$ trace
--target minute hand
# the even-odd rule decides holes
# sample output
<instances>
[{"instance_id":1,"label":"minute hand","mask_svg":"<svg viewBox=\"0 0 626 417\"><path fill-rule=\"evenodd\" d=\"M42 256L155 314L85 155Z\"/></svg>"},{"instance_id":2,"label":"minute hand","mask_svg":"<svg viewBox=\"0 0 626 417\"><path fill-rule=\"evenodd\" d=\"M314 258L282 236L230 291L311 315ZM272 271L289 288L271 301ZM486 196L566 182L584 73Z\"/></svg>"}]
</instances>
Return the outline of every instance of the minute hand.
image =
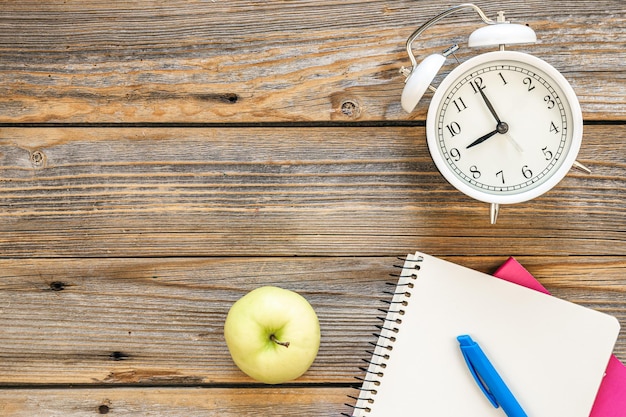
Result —
<instances>
[{"instance_id":1,"label":"minute hand","mask_svg":"<svg viewBox=\"0 0 626 417\"><path fill-rule=\"evenodd\" d=\"M508 132L509 128L508 124L501 121L493 106L489 100L486 96L482 89L478 89L486 105L491 113L497 121L497 132L503 134ZM524 152L523 147L512 137L509 134L507 137L512 143L519 152ZM474 143L467 147L473 146L478 143Z\"/></svg>"},{"instance_id":2,"label":"minute hand","mask_svg":"<svg viewBox=\"0 0 626 417\"><path fill-rule=\"evenodd\" d=\"M496 120L499 125L501 121L490 101L488 99L482 89L483 88L478 89L483 99L489 110Z\"/></svg>"},{"instance_id":3,"label":"minute hand","mask_svg":"<svg viewBox=\"0 0 626 417\"><path fill-rule=\"evenodd\" d=\"M470 144L465 148L468 149L481 143L485 141L496 134L497 132L498 134L498 130L497 129L479 138Z\"/></svg>"}]
</instances>

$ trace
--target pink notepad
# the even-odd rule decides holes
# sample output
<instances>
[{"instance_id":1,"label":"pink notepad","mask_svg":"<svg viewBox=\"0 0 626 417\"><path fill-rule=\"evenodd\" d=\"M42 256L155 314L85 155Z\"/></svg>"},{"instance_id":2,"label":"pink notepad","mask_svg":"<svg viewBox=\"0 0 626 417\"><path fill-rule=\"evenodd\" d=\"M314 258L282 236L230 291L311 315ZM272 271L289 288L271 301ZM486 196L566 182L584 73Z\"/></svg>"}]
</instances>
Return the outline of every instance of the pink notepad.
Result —
<instances>
[{"instance_id":1,"label":"pink notepad","mask_svg":"<svg viewBox=\"0 0 626 417\"><path fill-rule=\"evenodd\" d=\"M613 355L610 360L594 404L590 417L622 417L626 416L626 367ZM496 277L548 294L549 292L519 263L513 258L509 258L494 274Z\"/></svg>"}]
</instances>

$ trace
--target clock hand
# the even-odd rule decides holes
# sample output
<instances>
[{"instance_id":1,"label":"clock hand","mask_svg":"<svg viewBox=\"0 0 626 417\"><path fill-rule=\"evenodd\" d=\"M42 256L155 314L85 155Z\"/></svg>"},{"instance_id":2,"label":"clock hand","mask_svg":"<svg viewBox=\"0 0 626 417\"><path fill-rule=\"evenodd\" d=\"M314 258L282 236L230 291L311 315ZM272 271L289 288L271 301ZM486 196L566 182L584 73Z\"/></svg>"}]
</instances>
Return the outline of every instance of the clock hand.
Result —
<instances>
[{"instance_id":1,"label":"clock hand","mask_svg":"<svg viewBox=\"0 0 626 417\"><path fill-rule=\"evenodd\" d=\"M493 136L499 132L499 130L497 129L493 131L488 133L469 144L466 148L467 149L468 149L481 143L485 141Z\"/></svg>"},{"instance_id":2,"label":"clock hand","mask_svg":"<svg viewBox=\"0 0 626 417\"><path fill-rule=\"evenodd\" d=\"M482 88L479 88L478 90L486 105L491 113L497 121L497 125L496 132L503 134L508 132L508 123L502 122L490 101L487 97ZM523 148L519 144L513 137L507 136L515 147L519 152L523 152ZM494 134L489 135L488 133L487 137L482 137L477 140L468 146L467 148L469 148L483 142Z\"/></svg>"},{"instance_id":3,"label":"clock hand","mask_svg":"<svg viewBox=\"0 0 626 417\"><path fill-rule=\"evenodd\" d=\"M486 96L482 88L478 89L483 99L489 110L496 120L498 124L502 123L494 108L491 103Z\"/></svg>"},{"instance_id":4,"label":"clock hand","mask_svg":"<svg viewBox=\"0 0 626 417\"><path fill-rule=\"evenodd\" d=\"M524 150L520 144L509 134L506 136L517 150L518 151L522 153L524 152Z\"/></svg>"}]
</instances>

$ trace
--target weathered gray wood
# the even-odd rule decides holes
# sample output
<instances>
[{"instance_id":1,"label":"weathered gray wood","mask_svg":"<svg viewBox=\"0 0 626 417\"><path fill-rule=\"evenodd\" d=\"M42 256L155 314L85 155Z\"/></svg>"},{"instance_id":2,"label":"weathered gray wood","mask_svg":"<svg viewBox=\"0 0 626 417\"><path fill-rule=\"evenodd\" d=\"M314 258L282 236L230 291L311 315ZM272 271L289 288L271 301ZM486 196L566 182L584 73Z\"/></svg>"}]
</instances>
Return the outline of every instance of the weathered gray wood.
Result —
<instances>
[{"instance_id":1,"label":"weathered gray wood","mask_svg":"<svg viewBox=\"0 0 626 417\"><path fill-rule=\"evenodd\" d=\"M428 99L409 116L400 109L399 98L404 84L398 68L409 65L404 44L410 32L449 5L438 1L225 1L0 1L0 415L9 417L54 416L335 416L345 410L371 341L396 257L418 249L491 274L512 254L556 296L615 315L626 329L626 202L625 198L626 110L626 10L622 1L504 1L481 5L492 18L502 9L514 23L528 24L537 32L539 44L510 47L538 55L563 72L579 96L587 125L579 160L592 169L591 176L573 170L555 189L535 201L503 207L497 226L488 225L488 207L456 192L437 172L427 151L423 127ZM256 384L235 368L222 339L222 327L229 306L247 291L269 283L302 292L317 310L322 326L322 345L316 362L296 384L272 387ZM464 41L480 21L470 12L452 17L426 32L414 46L418 58ZM626 339L622 330L614 354L626 362ZM463 47L456 55L463 61L478 52Z\"/></svg>"},{"instance_id":2,"label":"weathered gray wood","mask_svg":"<svg viewBox=\"0 0 626 417\"><path fill-rule=\"evenodd\" d=\"M342 412L351 411L344 403L349 401L348 394L353 395L358 392L350 388L286 388L281 386L272 388L129 388L107 389L78 389L74 390L56 389L16 390L0 391L0 412L3 416L20 417L44 416L49 417L79 417L104 415L122 417L234 417L258 415L269 416L298 416L302 417L319 416L337 416Z\"/></svg>"},{"instance_id":3,"label":"weathered gray wood","mask_svg":"<svg viewBox=\"0 0 626 417\"><path fill-rule=\"evenodd\" d=\"M350 383L358 376L370 342L374 342L380 309L388 307L380 299L388 299L386 282L396 282L390 275L398 270L392 265L402 263L393 257L272 258L62 259L0 260L0 309L2 373L0 384L90 384L99 385L140 384L165 385L229 383L253 383L233 365L223 338L223 322L232 303L247 292L262 285L276 285L300 292L309 300L320 318L322 339L319 355L310 370L297 382ZM625 261L623 257L548 257L522 257L518 259L555 295L614 315L625 324L626 315L621 295L626 292ZM463 265L490 273L508 258L500 257L445 257ZM615 351L622 359L626 358L626 340L622 334Z\"/></svg>"},{"instance_id":4,"label":"weathered gray wood","mask_svg":"<svg viewBox=\"0 0 626 417\"><path fill-rule=\"evenodd\" d=\"M257 1L122 1L104 2L91 0L62 2L2 1L0 80L0 122L183 122L348 121L424 119L427 104L422 103L413 115L404 114L398 101L404 84L399 68L410 64L405 51L406 38L420 25L449 5L438 1L311 2ZM585 2L528 0L522 6L518 1L504 0L492 5L481 5L493 19L499 10L505 10L511 21L530 25L538 34L539 44L514 47L545 59L565 74L579 95L586 119L624 119L626 114L624 62L625 54L626 13L622 0ZM483 22L469 10L450 18L425 33L414 48L419 57L445 49L452 43L465 44L468 35ZM465 48L457 54L462 60L476 53Z\"/></svg>"},{"instance_id":5,"label":"weathered gray wood","mask_svg":"<svg viewBox=\"0 0 626 417\"><path fill-rule=\"evenodd\" d=\"M626 229L623 158L626 139L624 126L588 126L579 159L593 170L591 176L574 170L554 189L537 200L502 208L498 225L489 226L488 205L476 202L453 189L437 172L426 147L423 128L346 128L96 129L0 129L0 253L7 257L158 256L393 255L421 248L428 252L451 254L541 254L617 255L626 253L622 232Z\"/></svg>"}]
</instances>

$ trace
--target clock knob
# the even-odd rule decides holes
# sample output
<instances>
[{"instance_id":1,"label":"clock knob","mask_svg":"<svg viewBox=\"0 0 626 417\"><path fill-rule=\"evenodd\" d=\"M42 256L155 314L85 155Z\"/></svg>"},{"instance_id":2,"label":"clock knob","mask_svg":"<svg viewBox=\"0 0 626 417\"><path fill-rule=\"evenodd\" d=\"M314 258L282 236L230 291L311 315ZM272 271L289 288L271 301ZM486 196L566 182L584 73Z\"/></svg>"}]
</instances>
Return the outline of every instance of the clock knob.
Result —
<instances>
[{"instance_id":1,"label":"clock knob","mask_svg":"<svg viewBox=\"0 0 626 417\"><path fill-rule=\"evenodd\" d=\"M443 65L446 59L445 55L439 54L433 54L428 56L416 67L408 74L402 94L401 99L402 108L408 113L412 112L426 91L430 86L435 77Z\"/></svg>"},{"instance_id":2,"label":"clock knob","mask_svg":"<svg viewBox=\"0 0 626 417\"><path fill-rule=\"evenodd\" d=\"M492 46L508 44L536 43L537 39L534 30L527 26L519 24L515 24L502 22L490 25L484 26L474 31L470 36L468 40L468 46L473 47Z\"/></svg>"}]
</instances>

